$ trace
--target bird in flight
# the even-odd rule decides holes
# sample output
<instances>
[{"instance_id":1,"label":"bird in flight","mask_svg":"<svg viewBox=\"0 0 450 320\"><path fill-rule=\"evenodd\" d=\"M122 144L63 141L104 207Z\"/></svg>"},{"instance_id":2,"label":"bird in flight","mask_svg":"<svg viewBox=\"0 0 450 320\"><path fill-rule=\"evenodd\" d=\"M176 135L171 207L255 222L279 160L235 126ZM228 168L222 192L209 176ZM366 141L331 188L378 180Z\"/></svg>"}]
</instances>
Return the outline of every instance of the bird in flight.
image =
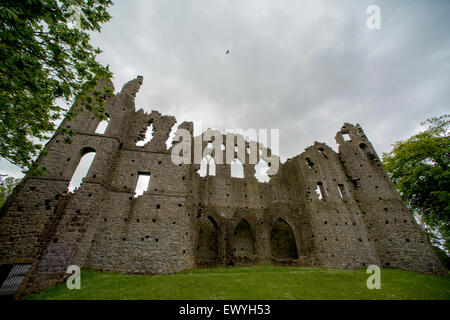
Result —
<instances>
[{"instance_id":1,"label":"bird in flight","mask_svg":"<svg viewBox=\"0 0 450 320\"><path fill-rule=\"evenodd\" d=\"M230 52L229 48L226 52L226 55L230 53Z\"/></svg>"}]
</instances>

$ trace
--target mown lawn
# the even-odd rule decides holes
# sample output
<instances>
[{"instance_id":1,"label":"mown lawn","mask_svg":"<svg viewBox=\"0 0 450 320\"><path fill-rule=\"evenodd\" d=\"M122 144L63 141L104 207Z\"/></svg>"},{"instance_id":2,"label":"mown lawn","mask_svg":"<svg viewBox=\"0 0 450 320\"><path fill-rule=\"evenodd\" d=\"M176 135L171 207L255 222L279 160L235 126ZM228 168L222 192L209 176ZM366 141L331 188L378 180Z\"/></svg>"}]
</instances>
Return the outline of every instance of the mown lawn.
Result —
<instances>
[{"instance_id":1,"label":"mown lawn","mask_svg":"<svg viewBox=\"0 0 450 320\"><path fill-rule=\"evenodd\" d=\"M368 276L365 269L357 270L343 270L300 267L286 267L267 265L262 266L203 269L195 269L172 275L127 275L86 270L82 270L80 290L69 290L64 284L48 290L40 294L33 296L29 299L82 299L86 300L97 299L145 299L154 300L165 299L169 300L190 299L275 299L387 299L450 299L450 277L389 269L381 269L381 289L368 290L366 283Z\"/></svg>"}]
</instances>

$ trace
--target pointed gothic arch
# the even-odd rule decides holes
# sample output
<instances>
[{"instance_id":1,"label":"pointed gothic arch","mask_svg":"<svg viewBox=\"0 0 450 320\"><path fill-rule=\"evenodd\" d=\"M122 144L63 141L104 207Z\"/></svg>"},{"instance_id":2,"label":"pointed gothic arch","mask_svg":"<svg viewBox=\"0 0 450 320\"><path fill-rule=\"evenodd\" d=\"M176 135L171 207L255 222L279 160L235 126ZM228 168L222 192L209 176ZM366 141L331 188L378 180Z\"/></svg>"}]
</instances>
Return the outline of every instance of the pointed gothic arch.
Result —
<instances>
[{"instance_id":1,"label":"pointed gothic arch","mask_svg":"<svg viewBox=\"0 0 450 320\"><path fill-rule=\"evenodd\" d=\"M234 230L233 235L232 245L233 249L233 255L236 257L252 257L256 254L255 245L255 238L253 230L251 226L246 219L242 219L237 225Z\"/></svg>"},{"instance_id":2,"label":"pointed gothic arch","mask_svg":"<svg viewBox=\"0 0 450 320\"><path fill-rule=\"evenodd\" d=\"M214 261L218 259L219 253L219 228L216 222L213 217L209 216L201 221L199 231L197 237L197 243L196 254L197 260L201 262L206 261Z\"/></svg>"},{"instance_id":3,"label":"pointed gothic arch","mask_svg":"<svg viewBox=\"0 0 450 320\"><path fill-rule=\"evenodd\" d=\"M85 147L80 152L80 158L78 162L77 166L73 174L68 187L69 192L72 192L79 188L83 180L88 174L96 155L96 150L90 147Z\"/></svg>"},{"instance_id":4,"label":"pointed gothic arch","mask_svg":"<svg viewBox=\"0 0 450 320\"><path fill-rule=\"evenodd\" d=\"M95 132L97 134L105 134L107 129L108 129L110 121L110 117L107 113L106 115L107 119L105 120L100 121L97 126Z\"/></svg>"},{"instance_id":5,"label":"pointed gothic arch","mask_svg":"<svg viewBox=\"0 0 450 320\"><path fill-rule=\"evenodd\" d=\"M274 258L281 259L298 259L298 252L294 233L292 229L288 223L282 218L278 218L272 225L271 232L271 253Z\"/></svg>"},{"instance_id":6,"label":"pointed gothic arch","mask_svg":"<svg viewBox=\"0 0 450 320\"><path fill-rule=\"evenodd\" d=\"M210 155L209 154L204 157L203 158L200 163L200 169L197 171L200 176L203 177L210 175L211 176L215 176L216 174L216 164L214 159L215 158Z\"/></svg>"}]
</instances>

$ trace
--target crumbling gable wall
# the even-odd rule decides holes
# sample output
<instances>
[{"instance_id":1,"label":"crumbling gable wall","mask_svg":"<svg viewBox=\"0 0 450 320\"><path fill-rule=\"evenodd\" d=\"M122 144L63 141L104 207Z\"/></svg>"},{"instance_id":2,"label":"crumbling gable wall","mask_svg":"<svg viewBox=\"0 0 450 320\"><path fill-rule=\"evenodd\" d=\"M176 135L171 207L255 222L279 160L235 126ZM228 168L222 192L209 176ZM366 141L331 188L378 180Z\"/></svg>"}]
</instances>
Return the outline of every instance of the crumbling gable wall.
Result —
<instances>
[{"instance_id":1,"label":"crumbling gable wall","mask_svg":"<svg viewBox=\"0 0 450 320\"><path fill-rule=\"evenodd\" d=\"M194 138L192 122L185 122L176 127L175 117L135 110L135 97L143 80L140 76L123 86L118 94L107 98L106 111L111 121L103 134L95 133L100 120L89 113L82 113L73 120L64 120L61 125L75 131L73 144L65 144L61 135L57 134L45 145L49 155L38 158L49 170L43 177L26 176L1 209L0 226L0 264L29 263L33 266L17 295L39 292L65 279L68 265L129 273L172 273L196 266L245 265L265 263L342 268L359 268L373 264L388 267L428 272L442 272L443 268L426 239L400 198L369 141L360 127L346 123L336 137L339 147L338 154L323 143L317 143L280 165L278 156L262 145L236 134L224 134L210 129ZM192 142L191 149L186 151L190 163L173 163L171 154L177 140L167 147L167 140L174 127L178 135L184 128L189 134L183 138ZM81 186L73 192L68 191L69 183L82 155L95 151L95 158ZM270 164L270 182L259 182L255 177L255 163L262 158ZM208 154L214 160L215 172L199 176L200 160ZM225 161L227 155L242 162L243 177L231 177L231 164ZM139 176L150 177L149 187L141 195L135 194ZM149 126L152 126L152 139L141 146ZM97 88L113 85L107 81L100 81ZM203 151L198 160L195 151L196 147Z\"/></svg>"},{"instance_id":2,"label":"crumbling gable wall","mask_svg":"<svg viewBox=\"0 0 450 320\"><path fill-rule=\"evenodd\" d=\"M409 211L402 201L373 147L360 126L346 123L336 135L336 140L339 144L339 156L346 174L352 182L354 187L353 196L360 209L364 223L368 232L368 237L374 248L381 267L388 267L400 269L410 269L425 272L434 272L442 269L441 264L425 236ZM343 137L346 133L351 140L345 141Z\"/></svg>"}]
</instances>

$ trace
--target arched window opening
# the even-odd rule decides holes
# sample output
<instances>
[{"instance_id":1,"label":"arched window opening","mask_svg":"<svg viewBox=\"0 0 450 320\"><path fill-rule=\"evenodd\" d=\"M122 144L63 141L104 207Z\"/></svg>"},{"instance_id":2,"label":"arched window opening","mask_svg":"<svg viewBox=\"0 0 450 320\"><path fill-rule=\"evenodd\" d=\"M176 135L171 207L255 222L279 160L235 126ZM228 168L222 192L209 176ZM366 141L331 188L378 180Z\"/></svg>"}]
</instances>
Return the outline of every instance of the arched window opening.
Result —
<instances>
[{"instance_id":1,"label":"arched window opening","mask_svg":"<svg viewBox=\"0 0 450 320\"><path fill-rule=\"evenodd\" d=\"M238 159L236 158L232 160L230 164L231 170L231 177L238 178L244 178L244 170L242 162Z\"/></svg>"},{"instance_id":2,"label":"arched window opening","mask_svg":"<svg viewBox=\"0 0 450 320\"><path fill-rule=\"evenodd\" d=\"M351 139L349 133L343 133L342 136L343 140L346 141L351 141Z\"/></svg>"},{"instance_id":3,"label":"arched window opening","mask_svg":"<svg viewBox=\"0 0 450 320\"><path fill-rule=\"evenodd\" d=\"M145 135L145 136L144 140L138 141L136 144L136 146L138 146L142 147L150 141L153 137L153 124L150 124L147 128Z\"/></svg>"},{"instance_id":4,"label":"arched window opening","mask_svg":"<svg viewBox=\"0 0 450 320\"><path fill-rule=\"evenodd\" d=\"M107 114L107 119L105 120L100 121L100 122L97 127L95 131L96 134L105 134L106 131L109 125L110 121L110 118Z\"/></svg>"},{"instance_id":5,"label":"arched window opening","mask_svg":"<svg viewBox=\"0 0 450 320\"><path fill-rule=\"evenodd\" d=\"M286 221L280 218L273 223L271 233L271 253L274 258L281 259L298 259L298 254L297 247L294 234L292 229Z\"/></svg>"},{"instance_id":6,"label":"arched window opening","mask_svg":"<svg viewBox=\"0 0 450 320\"><path fill-rule=\"evenodd\" d=\"M201 177L205 177L207 175L208 169L208 161L206 157L205 157L201 160L200 164L200 168L197 172L200 176Z\"/></svg>"},{"instance_id":7,"label":"arched window opening","mask_svg":"<svg viewBox=\"0 0 450 320\"><path fill-rule=\"evenodd\" d=\"M150 173L148 172L139 172L138 174L138 178L136 186L135 191L134 197L139 197L137 196L143 195L144 192L147 191L150 183Z\"/></svg>"},{"instance_id":8,"label":"arched window opening","mask_svg":"<svg viewBox=\"0 0 450 320\"><path fill-rule=\"evenodd\" d=\"M233 235L233 239L232 243L234 256L239 257L251 257L255 255L255 238L253 232L249 223L244 219L242 219L235 229Z\"/></svg>"},{"instance_id":9,"label":"arched window opening","mask_svg":"<svg viewBox=\"0 0 450 320\"><path fill-rule=\"evenodd\" d=\"M208 155L209 159L208 160L208 175L213 176L215 176L216 172L216 168L215 161L213 157Z\"/></svg>"},{"instance_id":10,"label":"arched window opening","mask_svg":"<svg viewBox=\"0 0 450 320\"><path fill-rule=\"evenodd\" d=\"M213 176L215 176L216 172L216 167L214 159L211 155L207 155L201 160L200 165L200 169L196 172L202 177L204 177L208 175Z\"/></svg>"},{"instance_id":11,"label":"arched window opening","mask_svg":"<svg viewBox=\"0 0 450 320\"><path fill-rule=\"evenodd\" d=\"M69 192L73 192L78 188L81 186L82 181L87 175L92 164L96 154L95 150L91 148L86 148L88 149L83 149L81 153L82 155L77 167L73 175L68 188Z\"/></svg>"},{"instance_id":12,"label":"arched window opening","mask_svg":"<svg viewBox=\"0 0 450 320\"><path fill-rule=\"evenodd\" d=\"M270 178L267 173L269 169L268 163L263 159L261 158L255 167L255 176L259 182L267 182L271 179Z\"/></svg>"}]
</instances>

